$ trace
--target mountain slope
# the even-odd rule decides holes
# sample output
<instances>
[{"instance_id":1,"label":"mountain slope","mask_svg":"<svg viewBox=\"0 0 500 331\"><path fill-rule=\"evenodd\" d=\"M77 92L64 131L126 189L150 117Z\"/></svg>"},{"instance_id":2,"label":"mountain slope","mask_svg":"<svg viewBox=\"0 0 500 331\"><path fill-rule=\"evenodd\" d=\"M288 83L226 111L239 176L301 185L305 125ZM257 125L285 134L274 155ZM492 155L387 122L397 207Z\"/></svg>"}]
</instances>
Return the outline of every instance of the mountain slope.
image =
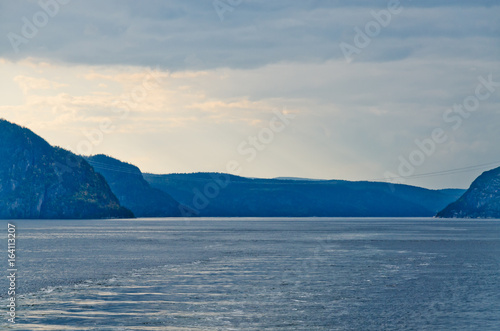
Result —
<instances>
[{"instance_id":1,"label":"mountain slope","mask_svg":"<svg viewBox=\"0 0 500 331\"><path fill-rule=\"evenodd\" d=\"M134 217L131 211L121 207L118 200L111 190L103 177L95 172L93 168L82 158L60 148L50 146L46 141L29 130L0 119L0 219L72 219L95 218L127 218Z\"/></svg>"},{"instance_id":2,"label":"mountain slope","mask_svg":"<svg viewBox=\"0 0 500 331\"><path fill-rule=\"evenodd\" d=\"M456 201L449 205L436 215L437 217L448 218L500 218L500 167L483 173L471 184L469 189Z\"/></svg>"},{"instance_id":3,"label":"mountain slope","mask_svg":"<svg viewBox=\"0 0 500 331\"><path fill-rule=\"evenodd\" d=\"M86 158L89 163L96 169L96 171L103 175L122 205L131 210L138 217L173 217L181 215L178 202L173 199L170 195L160 190L151 187L149 183L145 181L139 168L133 165L118 160L105 155L96 155Z\"/></svg>"},{"instance_id":4,"label":"mountain slope","mask_svg":"<svg viewBox=\"0 0 500 331\"><path fill-rule=\"evenodd\" d=\"M312 180L254 179L223 174L203 173L183 174L157 175L144 174L144 178L153 186L167 192L178 201L189 208L184 209L184 216L200 216L213 217L217 216L238 217L267 217L271 216L296 217L318 216L339 217L426 217L434 215L445 206L463 194L464 190L432 190L404 185L390 185L386 183L368 182L354 182L334 180Z\"/></svg>"}]
</instances>

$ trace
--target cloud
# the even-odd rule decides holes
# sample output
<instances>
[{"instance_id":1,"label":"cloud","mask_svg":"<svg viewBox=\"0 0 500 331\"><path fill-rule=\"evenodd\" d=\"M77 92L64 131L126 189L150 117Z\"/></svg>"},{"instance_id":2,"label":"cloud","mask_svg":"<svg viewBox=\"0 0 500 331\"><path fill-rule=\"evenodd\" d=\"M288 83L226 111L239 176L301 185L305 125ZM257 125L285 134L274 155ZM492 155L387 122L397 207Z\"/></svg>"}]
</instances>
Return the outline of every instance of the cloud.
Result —
<instances>
[{"instance_id":1,"label":"cloud","mask_svg":"<svg viewBox=\"0 0 500 331\"><path fill-rule=\"evenodd\" d=\"M474 92L478 76L493 72L495 78L500 75L493 62L481 63L456 59L425 58L394 62L385 62L374 65L368 62L357 62L347 65L342 59L323 63L284 63L268 65L257 69L220 69L180 72L157 71L158 82L139 100L119 101L132 96L152 70L138 66L61 66L53 64L44 69L48 78L66 72L58 83L66 89L71 85L79 86L78 92L30 89L24 104L14 107L0 107L0 111L10 119L34 129L53 140L55 144L69 143L74 151L80 139L85 139L85 133L96 129L103 120L110 120L117 129L104 140L110 144L95 147L111 155L124 144L131 146L142 140L141 147L129 149L127 158L151 159L154 164L140 165L151 172L166 161L143 154L145 144L169 138L186 149L183 153L171 144L157 145L169 155L189 153L188 159L178 161L177 172L185 168L196 172L207 156L201 149L214 149L214 154L209 158L228 160L239 156L235 149L239 142L258 133L269 121L275 110L294 112L298 119L286 134L268 149L282 156L282 164L275 160L277 154L263 154L257 162L247 167L248 175L265 177L269 162L273 162L273 169L296 169L291 175L311 177L359 179L381 178L384 171L396 169L399 155L407 156L415 147L414 139L426 139L435 127L445 128L451 139L442 146L430 162L421 168L422 172L456 167L457 160L468 166L498 150L494 143L497 133L491 120L499 101L496 95L481 105L481 111L468 118L459 132L453 132L442 119L443 112ZM37 70L27 65L12 64L19 67L16 71ZM120 88L103 87L111 82ZM486 129L480 129L481 123L487 123ZM468 153L470 157L464 158L461 153ZM22 79L31 78L28 72ZM42 80L46 87L51 82Z\"/></svg>"},{"instance_id":2,"label":"cloud","mask_svg":"<svg viewBox=\"0 0 500 331\"><path fill-rule=\"evenodd\" d=\"M27 76L19 75L14 77L14 81L18 84L25 94L29 94L30 91L35 90L41 90L56 89L67 86L67 84L63 84L48 80L49 79L41 78L29 77Z\"/></svg>"},{"instance_id":3,"label":"cloud","mask_svg":"<svg viewBox=\"0 0 500 331\"><path fill-rule=\"evenodd\" d=\"M388 1L342 1L264 0L244 1L220 20L210 1L74 1L61 6L56 14L15 52L7 36L10 32L22 35L23 23L42 9L36 1L0 1L0 65L3 71L0 112L2 116L34 129L52 142L72 149L105 119L110 119L117 128L95 150L120 157L133 163L137 160L149 160L139 165L147 171L222 171L226 161L240 157L236 151L239 142L258 133L276 110L287 110L297 115L297 120L253 163L246 166L244 175L265 177L288 176L357 179L382 178L385 171L397 169L399 156L407 156L415 147L414 139L425 139L436 126L446 130L450 138L417 172L428 172L490 162L500 151L494 143L500 136L496 126L500 101L497 93L481 104L480 109L467 119L459 131L452 131L443 120L443 113L474 92L478 76L491 74L499 82L500 8L495 1L401 1L403 10L347 63L339 46L341 42L354 44L357 31L374 19L373 12L387 9ZM466 186L471 178L460 176L409 182L433 187Z\"/></svg>"},{"instance_id":4,"label":"cloud","mask_svg":"<svg viewBox=\"0 0 500 331\"><path fill-rule=\"evenodd\" d=\"M161 67L169 71L178 71L222 68L253 68L281 62L316 62L344 58L338 43L352 43L355 36L354 27L362 28L373 18L371 12L387 9L388 1L330 1L326 2L289 0L273 1L245 1L225 15L224 21L220 21L211 0L197 1L150 1L146 4L135 1L81 1L75 0L66 5L61 5L56 15L50 18L26 44L19 45L19 52L14 51L8 37L0 41L0 56L16 60L32 57L89 65L114 64ZM496 19L500 14L500 9L494 1L417 1L410 2L401 0L402 13L393 17L389 26L385 28L358 60L365 61L389 61L419 56L421 52L441 56L493 58L498 48L500 22ZM12 32L22 36L23 17L29 20L42 9L37 2L2 2L0 28L5 36ZM468 45L463 42L476 37L484 38L484 42ZM446 47L442 47L441 40L446 40Z\"/></svg>"}]
</instances>

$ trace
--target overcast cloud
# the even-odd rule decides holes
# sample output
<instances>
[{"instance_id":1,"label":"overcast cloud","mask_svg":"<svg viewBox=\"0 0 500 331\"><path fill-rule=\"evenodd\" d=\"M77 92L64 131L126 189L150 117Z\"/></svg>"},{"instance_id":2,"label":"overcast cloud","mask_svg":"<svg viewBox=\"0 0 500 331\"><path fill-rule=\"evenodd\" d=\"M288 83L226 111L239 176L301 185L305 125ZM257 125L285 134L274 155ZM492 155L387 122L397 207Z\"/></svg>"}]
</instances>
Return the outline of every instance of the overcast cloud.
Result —
<instances>
[{"instance_id":1,"label":"overcast cloud","mask_svg":"<svg viewBox=\"0 0 500 331\"><path fill-rule=\"evenodd\" d=\"M426 141L435 129L442 129L447 138L412 171L412 176L481 164L500 162L499 127L500 86L493 84L494 89L459 124L446 112L469 96L474 96L481 77L500 83L500 6L494 1L401 1L397 10L363 48L355 44L357 31L376 21L373 15L387 10L391 1L307 1L301 0L223 1L227 10L217 13L212 0L185 1L74 1L54 7L54 1L0 1L0 64L2 68L0 116L29 127L52 143L78 152L78 145L104 121L111 121L116 128L91 148L93 153L106 153L137 165L144 171L158 172L224 171L228 160L237 160L243 168L242 175L260 177L289 176L359 180L383 178L389 172L400 176L401 158L407 160L418 147L414 140ZM238 146L267 127L276 110L297 116L288 126L251 161L238 152ZM466 187L483 169L452 175L401 179L406 183L431 187ZM141 85L152 69L156 71L155 85L126 118L119 118L120 102ZM47 4L54 15L36 26L44 16L40 3ZM350 45L358 49L347 61L341 45Z\"/></svg>"}]
</instances>

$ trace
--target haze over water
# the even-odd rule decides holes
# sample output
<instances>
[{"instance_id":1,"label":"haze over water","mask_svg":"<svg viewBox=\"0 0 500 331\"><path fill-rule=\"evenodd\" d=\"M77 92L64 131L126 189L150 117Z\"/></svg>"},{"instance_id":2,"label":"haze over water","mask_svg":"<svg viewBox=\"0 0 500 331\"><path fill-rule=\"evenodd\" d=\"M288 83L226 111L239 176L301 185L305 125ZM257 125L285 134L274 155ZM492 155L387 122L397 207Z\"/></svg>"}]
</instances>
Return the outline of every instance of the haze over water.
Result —
<instances>
[{"instance_id":1,"label":"haze over water","mask_svg":"<svg viewBox=\"0 0 500 331\"><path fill-rule=\"evenodd\" d=\"M412 329L436 330L457 329L496 330L500 324L500 222L496 220L376 219L312 219L163 219L72 221L17 221L18 279L18 309L17 328L21 330L255 330L389 330ZM3 318L1 328L12 328ZM1 286L5 289L7 277L2 277Z\"/></svg>"}]
</instances>

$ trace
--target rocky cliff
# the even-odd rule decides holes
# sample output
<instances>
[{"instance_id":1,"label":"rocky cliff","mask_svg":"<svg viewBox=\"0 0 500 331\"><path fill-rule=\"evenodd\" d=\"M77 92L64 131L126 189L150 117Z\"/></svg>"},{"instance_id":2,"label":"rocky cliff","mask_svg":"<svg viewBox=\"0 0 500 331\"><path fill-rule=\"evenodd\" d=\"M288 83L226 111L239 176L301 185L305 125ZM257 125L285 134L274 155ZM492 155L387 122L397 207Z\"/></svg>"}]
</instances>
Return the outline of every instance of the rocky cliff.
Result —
<instances>
[{"instance_id":1,"label":"rocky cliff","mask_svg":"<svg viewBox=\"0 0 500 331\"><path fill-rule=\"evenodd\" d=\"M102 175L103 175L122 205L131 210L138 217L168 217L181 216L179 203L168 194L158 189L152 188L148 182L143 178L143 174L138 167L121 161L105 155L96 155L85 159Z\"/></svg>"},{"instance_id":2,"label":"rocky cliff","mask_svg":"<svg viewBox=\"0 0 500 331\"><path fill-rule=\"evenodd\" d=\"M470 187L457 201L450 204L443 210L437 214L437 217L448 218L500 218L500 167L492 170L487 171L482 174L472 183Z\"/></svg>"},{"instance_id":3,"label":"rocky cliff","mask_svg":"<svg viewBox=\"0 0 500 331\"><path fill-rule=\"evenodd\" d=\"M54 147L28 129L20 127L5 120L0 119L0 219L73 219L96 218L129 218L134 216L130 210L123 208L103 177L99 174L82 158L60 148Z\"/></svg>"}]
</instances>

